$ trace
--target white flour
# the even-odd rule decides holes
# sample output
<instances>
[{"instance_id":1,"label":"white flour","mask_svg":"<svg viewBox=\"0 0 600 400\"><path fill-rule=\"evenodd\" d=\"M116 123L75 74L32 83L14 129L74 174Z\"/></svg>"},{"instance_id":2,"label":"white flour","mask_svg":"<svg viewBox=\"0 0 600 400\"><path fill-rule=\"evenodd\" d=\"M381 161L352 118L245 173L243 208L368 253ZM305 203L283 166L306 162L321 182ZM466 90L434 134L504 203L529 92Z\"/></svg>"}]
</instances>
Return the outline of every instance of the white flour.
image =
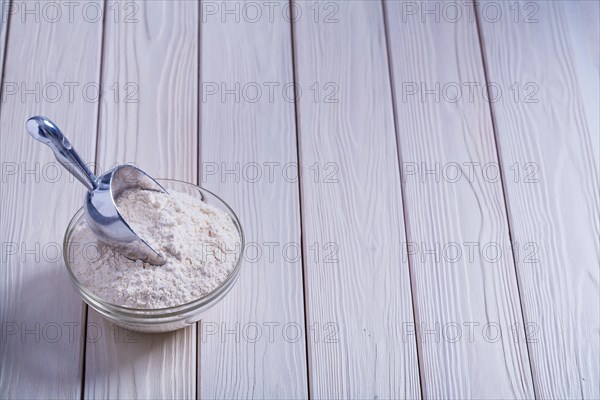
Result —
<instances>
[{"instance_id":1,"label":"white flour","mask_svg":"<svg viewBox=\"0 0 600 400\"><path fill-rule=\"evenodd\" d=\"M129 260L110 247L97 240L84 219L75 229L71 239L72 247L69 255L73 272L82 285L106 301L131 308L152 309L176 306L192 301L210 292L226 279L237 263L240 243L240 237L230 217L225 213L190 195L169 190L170 195L152 191L136 189L124 192L116 201L118 209L135 232L166 257L166 263L160 267L139 261Z\"/></svg>"}]
</instances>

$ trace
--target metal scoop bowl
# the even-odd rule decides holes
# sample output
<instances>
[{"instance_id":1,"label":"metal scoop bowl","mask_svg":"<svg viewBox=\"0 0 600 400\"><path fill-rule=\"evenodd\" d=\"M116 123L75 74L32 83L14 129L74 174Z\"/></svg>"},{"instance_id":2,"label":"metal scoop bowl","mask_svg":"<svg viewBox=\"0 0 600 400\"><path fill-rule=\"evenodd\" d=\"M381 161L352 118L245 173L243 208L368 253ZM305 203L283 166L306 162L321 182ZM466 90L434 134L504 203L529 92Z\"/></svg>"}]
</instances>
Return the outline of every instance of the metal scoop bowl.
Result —
<instances>
[{"instance_id":1,"label":"metal scoop bowl","mask_svg":"<svg viewBox=\"0 0 600 400\"><path fill-rule=\"evenodd\" d=\"M166 262L164 256L150 246L145 240L138 236L119 212L115 200L124 190L137 188L168 193L163 187L147 174L132 164L124 164L116 166L100 176L95 176L75 151L68 140L54 123L45 117L41 116L34 116L27 121L26 129L33 138L48 145L53 151L57 160L88 189L85 199L84 207L87 223L98 239L114 248L127 258L134 260L141 260L154 265L162 265Z\"/></svg>"}]
</instances>

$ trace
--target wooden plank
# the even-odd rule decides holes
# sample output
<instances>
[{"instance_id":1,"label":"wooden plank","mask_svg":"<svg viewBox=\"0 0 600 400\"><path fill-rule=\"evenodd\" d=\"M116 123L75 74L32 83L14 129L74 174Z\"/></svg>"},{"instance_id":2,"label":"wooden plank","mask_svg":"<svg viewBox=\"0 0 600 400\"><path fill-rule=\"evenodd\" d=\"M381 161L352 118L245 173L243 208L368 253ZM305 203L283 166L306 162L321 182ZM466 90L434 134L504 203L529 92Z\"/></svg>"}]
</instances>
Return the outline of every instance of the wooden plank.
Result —
<instances>
[{"instance_id":1,"label":"wooden plank","mask_svg":"<svg viewBox=\"0 0 600 400\"><path fill-rule=\"evenodd\" d=\"M536 341L530 344L531 358L536 394L541 398L600 398L600 340L597 334L600 330L599 209L598 161L600 157L599 85L599 27L600 13L598 2L483 2L477 7L489 80L505 88L517 84L519 98L514 98L515 92L509 92L512 101L492 102L497 137L503 170L513 241L532 244L518 265L524 314ZM497 19L496 10L500 10L504 18Z\"/></svg>"},{"instance_id":2,"label":"wooden plank","mask_svg":"<svg viewBox=\"0 0 600 400\"><path fill-rule=\"evenodd\" d=\"M83 303L73 290L62 257L62 241L68 222L77 209L83 205L84 187L60 167L49 148L32 139L25 130L25 122L31 115L46 115L58 124L84 159L93 161L96 141L97 103L82 90L83 86L98 87L102 24L76 17L70 22L66 17L50 21L35 13L26 15L19 13L12 16L6 58L0 115L0 157L2 169L0 188L0 234L2 243L0 277L0 320L2 324L2 336L0 346L0 398L77 398L81 395L82 372L82 331ZM94 2L92 6L102 11L102 3ZM68 51L63 45L68 42Z\"/></svg>"},{"instance_id":3,"label":"wooden plank","mask_svg":"<svg viewBox=\"0 0 600 400\"><path fill-rule=\"evenodd\" d=\"M287 2L283 1L270 4L278 11L269 19L267 9L259 4L262 17L257 19L255 14L243 14L244 2L201 2L201 150L201 184L224 198L239 216L249 245L239 281L227 297L207 313L201 323L199 335L199 397L204 398L264 398L279 399L307 397L306 359L303 305L302 262L300 255L300 226L298 182L293 179L296 162L296 144L293 100L289 102L293 79L290 23L280 16ZM289 168L291 179L285 179L283 168Z\"/></svg>"},{"instance_id":4,"label":"wooden plank","mask_svg":"<svg viewBox=\"0 0 600 400\"><path fill-rule=\"evenodd\" d=\"M532 383L514 263L510 248L510 238L489 107L482 94L485 78L474 15L468 16L468 4L452 3L459 13L448 11L441 2L425 3L386 2L387 22L398 139L402 164L409 247L418 330L423 396L429 398L533 398Z\"/></svg>"},{"instance_id":5,"label":"wooden plank","mask_svg":"<svg viewBox=\"0 0 600 400\"><path fill-rule=\"evenodd\" d=\"M105 95L101 104L97 165L107 168L117 162L134 162L152 176L178 179L195 183L197 179L198 13L198 3L186 1L119 2L122 20L107 19L104 47L102 85ZM100 325L103 330L116 333L87 343L85 379L85 396L89 398L188 398L196 396L196 326L168 334L156 335L135 333L131 334L105 321L91 309L88 316L90 322Z\"/></svg>"},{"instance_id":6,"label":"wooden plank","mask_svg":"<svg viewBox=\"0 0 600 400\"><path fill-rule=\"evenodd\" d=\"M322 332L311 330L309 347L311 395L315 398L420 398L420 388L415 337L409 333L414 326L408 263L403 258L405 235L401 188L394 129L392 99L389 79L382 8L378 1L320 2L317 24L313 14L306 14L294 24L296 82L304 92L298 103L298 117L301 166L305 172L302 176L302 207L308 322L312 327L330 324L338 331L331 341L324 340ZM328 242L335 244L335 264L315 256L315 243L325 256ZM314 168L321 171L321 180L315 179Z\"/></svg>"},{"instance_id":7,"label":"wooden plank","mask_svg":"<svg viewBox=\"0 0 600 400\"><path fill-rule=\"evenodd\" d=\"M8 6L11 2L8 0L1 0L0 3L0 64L0 79L1 81L3 67L3 63L5 52L6 35L8 23L9 15L9 11Z\"/></svg>"}]
</instances>

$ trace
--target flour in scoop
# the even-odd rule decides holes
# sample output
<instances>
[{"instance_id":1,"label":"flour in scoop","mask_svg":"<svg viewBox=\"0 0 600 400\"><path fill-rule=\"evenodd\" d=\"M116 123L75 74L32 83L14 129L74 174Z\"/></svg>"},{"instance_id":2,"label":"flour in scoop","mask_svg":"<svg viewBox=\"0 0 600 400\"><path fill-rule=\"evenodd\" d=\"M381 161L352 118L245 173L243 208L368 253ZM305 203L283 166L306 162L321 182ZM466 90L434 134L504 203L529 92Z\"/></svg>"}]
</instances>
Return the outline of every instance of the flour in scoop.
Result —
<instances>
[{"instance_id":1,"label":"flour in scoop","mask_svg":"<svg viewBox=\"0 0 600 400\"><path fill-rule=\"evenodd\" d=\"M155 266L139 260L131 261L109 246L98 241L83 218L73 233L69 255L72 271L83 286L104 300L117 305L141 309L155 309L175 306L187 303L209 293L222 284L237 265L241 241L238 231L229 215L191 195L170 190L169 194L133 188L122 193L116 200L118 210L136 233L166 257L166 263L161 266Z\"/></svg>"}]
</instances>

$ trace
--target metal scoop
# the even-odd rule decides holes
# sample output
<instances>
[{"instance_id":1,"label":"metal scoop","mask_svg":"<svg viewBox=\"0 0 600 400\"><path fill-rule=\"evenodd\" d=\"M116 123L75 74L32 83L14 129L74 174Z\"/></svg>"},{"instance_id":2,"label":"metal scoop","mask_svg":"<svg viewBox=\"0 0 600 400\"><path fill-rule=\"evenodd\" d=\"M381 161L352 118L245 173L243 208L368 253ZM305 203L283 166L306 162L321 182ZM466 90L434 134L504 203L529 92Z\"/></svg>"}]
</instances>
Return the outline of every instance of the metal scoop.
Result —
<instances>
[{"instance_id":1,"label":"metal scoop","mask_svg":"<svg viewBox=\"0 0 600 400\"><path fill-rule=\"evenodd\" d=\"M163 187L147 174L135 166L130 164L118 165L100 176L95 176L75 151L68 140L53 122L43 116L34 116L27 121L26 128L30 135L37 140L48 145L53 151L57 160L88 189L85 199L84 210L89 227L99 239L113 247L127 258L134 260L142 260L154 265L163 265L165 261L164 257L144 240L138 236L119 212L116 205L115 200L122 192L128 189L138 188L168 193Z\"/></svg>"}]
</instances>

